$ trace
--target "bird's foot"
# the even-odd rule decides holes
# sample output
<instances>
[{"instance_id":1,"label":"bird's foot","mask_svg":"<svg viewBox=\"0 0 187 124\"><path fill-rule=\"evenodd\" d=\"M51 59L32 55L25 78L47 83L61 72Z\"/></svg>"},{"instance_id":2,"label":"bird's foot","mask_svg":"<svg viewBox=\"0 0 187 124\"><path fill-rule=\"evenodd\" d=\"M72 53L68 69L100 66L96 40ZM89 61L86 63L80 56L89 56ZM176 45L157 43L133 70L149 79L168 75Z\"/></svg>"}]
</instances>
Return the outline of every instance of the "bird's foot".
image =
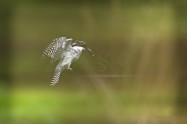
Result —
<instances>
[{"instance_id":1,"label":"bird's foot","mask_svg":"<svg viewBox=\"0 0 187 124\"><path fill-rule=\"evenodd\" d=\"M72 68L68 68L68 70L72 71Z\"/></svg>"}]
</instances>

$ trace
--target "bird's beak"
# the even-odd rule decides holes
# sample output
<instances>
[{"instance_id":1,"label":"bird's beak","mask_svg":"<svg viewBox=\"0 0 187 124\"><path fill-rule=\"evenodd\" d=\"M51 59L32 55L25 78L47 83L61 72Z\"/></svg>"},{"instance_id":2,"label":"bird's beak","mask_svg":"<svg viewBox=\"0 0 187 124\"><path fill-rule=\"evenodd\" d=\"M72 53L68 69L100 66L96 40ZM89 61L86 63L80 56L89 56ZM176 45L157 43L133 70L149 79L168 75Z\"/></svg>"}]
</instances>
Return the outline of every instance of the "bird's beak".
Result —
<instances>
[{"instance_id":1,"label":"bird's beak","mask_svg":"<svg viewBox=\"0 0 187 124\"><path fill-rule=\"evenodd\" d=\"M94 55L91 49L87 47L88 48L86 48L91 55L94 56Z\"/></svg>"}]
</instances>

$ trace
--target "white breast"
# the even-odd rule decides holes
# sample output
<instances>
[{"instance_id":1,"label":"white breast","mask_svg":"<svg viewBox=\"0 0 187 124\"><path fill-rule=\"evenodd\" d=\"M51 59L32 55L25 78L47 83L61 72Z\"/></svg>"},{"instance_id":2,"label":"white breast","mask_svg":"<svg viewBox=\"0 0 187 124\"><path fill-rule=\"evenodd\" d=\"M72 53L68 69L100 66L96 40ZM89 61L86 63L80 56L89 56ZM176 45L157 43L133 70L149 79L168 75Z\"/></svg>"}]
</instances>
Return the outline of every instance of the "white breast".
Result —
<instances>
[{"instance_id":1,"label":"white breast","mask_svg":"<svg viewBox=\"0 0 187 124\"><path fill-rule=\"evenodd\" d=\"M78 46L74 46L73 48L74 52L74 56L75 54L74 59L75 60L77 60L80 56L82 53L82 52L85 48Z\"/></svg>"},{"instance_id":2,"label":"white breast","mask_svg":"<svg viewBox=\"0 0 187 124\"><path fill-rule=\"evenodd\" d=\"M77 52L81 52L85 49L82 47L78 46L74 46L73 49Z\"/></svg>"}]
</instances>

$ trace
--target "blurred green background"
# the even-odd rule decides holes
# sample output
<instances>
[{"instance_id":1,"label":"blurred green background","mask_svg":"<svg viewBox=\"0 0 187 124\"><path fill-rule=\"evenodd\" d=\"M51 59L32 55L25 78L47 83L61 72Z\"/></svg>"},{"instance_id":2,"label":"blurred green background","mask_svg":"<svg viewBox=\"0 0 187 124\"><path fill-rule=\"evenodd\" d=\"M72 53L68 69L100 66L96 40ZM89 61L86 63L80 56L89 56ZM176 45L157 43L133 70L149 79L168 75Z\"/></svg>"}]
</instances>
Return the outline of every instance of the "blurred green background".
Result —
<instances>
[{"instance_id":1,"label":"blurred green background","mask_svg":"<svg viewBox=\"0 0 187 124\"><path fill-rule=\"evenodd\" d=\"M187 123L187 93L186 89L187 85L187 7L187 2L183 0L178 1L174 0L55 0L51 1L47 0L20 0L16 2L12 0L0 1L0 38L1 42L0 49L0 71L1 75L0 80L0 124L7 124L85 124L125 124L183 124ZM40 57L43 51L53 39L61 36L86 41L89 47L93 50L95 57L90 56L88 53L84 53L77 62L72 65L73 71L64 71L61 76L60 82L53 87L49 86L57 63L52 64L42 61Z\"/></svg>"}]
</instances>

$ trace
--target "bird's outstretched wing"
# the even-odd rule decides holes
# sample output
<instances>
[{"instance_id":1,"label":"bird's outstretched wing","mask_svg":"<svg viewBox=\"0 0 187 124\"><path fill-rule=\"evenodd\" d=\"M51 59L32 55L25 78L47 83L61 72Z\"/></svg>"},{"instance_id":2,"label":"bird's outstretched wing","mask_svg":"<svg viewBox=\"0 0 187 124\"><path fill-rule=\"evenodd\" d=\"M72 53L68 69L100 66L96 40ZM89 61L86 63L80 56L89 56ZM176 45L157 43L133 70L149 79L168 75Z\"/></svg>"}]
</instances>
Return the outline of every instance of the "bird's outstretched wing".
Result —
<instances>
[{"instance_id":1,"label":"bird's outstretched wing","mask_svg":"<svg viewBox=\"0 0 187 124\"><path fill-rule=\"evenodd\" d=\"M71 47L72 41L71 37L70 39L68 39L65 37L60 37L55 39L54 39L52 43L45 49L42 55L42 58L50 58L51 60L51 62L53 62L57 60L59 60L59 59L64 51L70 47Z\"/></svg>"}]
</instances>

